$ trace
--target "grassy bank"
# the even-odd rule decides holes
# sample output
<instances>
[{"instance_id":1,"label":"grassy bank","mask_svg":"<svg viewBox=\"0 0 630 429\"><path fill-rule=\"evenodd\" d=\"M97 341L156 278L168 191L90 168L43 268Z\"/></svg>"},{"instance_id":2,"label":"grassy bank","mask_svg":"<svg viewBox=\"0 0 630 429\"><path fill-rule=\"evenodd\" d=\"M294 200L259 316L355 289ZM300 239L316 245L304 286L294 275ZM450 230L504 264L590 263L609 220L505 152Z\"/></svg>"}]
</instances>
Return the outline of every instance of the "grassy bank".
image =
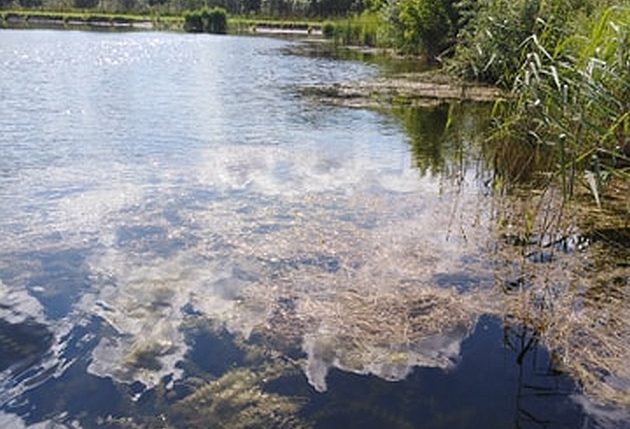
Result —
<instances>
[{"instance_id":1,"label":"grassy bank","mask_svg":"<svg viewBox=\"0 0 630 429\"><path fill-rule=\"evenodd\" d=\"M113 26L146 27L148 24L151 28L160 29L182 29L183 18L179 16L162 16L155 14L150 15L134 14L107 13L83 11L66 11L62 12L52 11L30 10L4 10L0 12L0 25L5 26L22 26L27 27L45 25L74 26Z\"/></svg>"},{"instance_id":2,"label":"grassy bank","mask_svg":"<svg viewBox=\"0 0 630 429\"><path fill-rule=\"evenodd\" d=\"M248 17L240 16L230 17L229 24L231 29L240 30L238 29L246 30L259 27L264 27L281 29L286 30L300 30L304 31L313 30L321 30L322 22L315 20L294 20L280 19Z\"/></svg>"},{"instance_id":3,"label":"grassy bank","mask_svg":"<svg viewBox=\"0 0 630 429\"><path fill-rule=\"evenodd\" d=\"M185 14L181 15L139 14L133 13L114 13L76 10L70 11L50 11L42 10L11 9L7 10L0 10L0 26L36 27L44 25L73 26L120 26L141 27L149 23L152 28L162 30L184 30ZM262 17L261 18L245 16L228 16L228 32L233 33L249 33L269 29L310 33L321 33L323 22L315 20L298 20L278 19Z\"/></svg>"}]
</instances>

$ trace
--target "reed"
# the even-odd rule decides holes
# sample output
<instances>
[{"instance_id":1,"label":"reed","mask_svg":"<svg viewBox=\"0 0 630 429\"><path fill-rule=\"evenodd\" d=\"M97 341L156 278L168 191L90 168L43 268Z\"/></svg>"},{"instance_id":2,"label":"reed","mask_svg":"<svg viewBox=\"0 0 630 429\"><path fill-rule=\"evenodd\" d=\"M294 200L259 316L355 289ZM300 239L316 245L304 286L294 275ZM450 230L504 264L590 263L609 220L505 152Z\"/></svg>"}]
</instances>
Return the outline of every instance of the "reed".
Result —
<instances>
[{"instance_id":1,"label":"reed","mask_svg":"<svg viewBox=\"0 0 630 429\"><path fill-rule=\"evenodd\" d=\"M522 42L523 63L515 76L510 97L498 103L495 110L496 126L491 137L499 149L505 151L505 145L526 147L544 153L554 166L554 177L560 181L564 198L572 196L576 186L582 185L588 188L598 204L604 187L610 178L617 177L623 180L630 178L630 140L629 136L630 123L630 7L612 7L599 12L587 32L570 35L560 39L553 45L545 44L535 33Z\"/></svg>"},{"instance_id":2,"label":"reed","mask_svg":"<svg viewBox=\"0 0 630 429\"><path fill-rule=\"evenodd\" d=\"M334 39L335 43L343 45L365 46L372 47L382 47L388 45L383 21L376 14L370 13L364 13L359 15L354 15L344 19L332 22L331 20L325 24L325 35Z\"/></svg>"}]
</instances>

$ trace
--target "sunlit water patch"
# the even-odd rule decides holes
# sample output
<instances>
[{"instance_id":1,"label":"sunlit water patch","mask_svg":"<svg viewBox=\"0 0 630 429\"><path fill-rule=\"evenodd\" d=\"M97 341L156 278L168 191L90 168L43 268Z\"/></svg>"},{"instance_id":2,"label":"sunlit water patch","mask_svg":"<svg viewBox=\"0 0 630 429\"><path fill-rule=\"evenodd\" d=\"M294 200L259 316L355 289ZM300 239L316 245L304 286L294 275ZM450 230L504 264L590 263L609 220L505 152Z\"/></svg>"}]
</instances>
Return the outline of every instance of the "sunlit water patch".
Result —
<instances>
[{"instance_id":1,"label":"sunlit water patch","mask_svg":"<svg viewBox=\"0 0 630 429\"><path fill-rule=\"evenodd\" d=\"M106 34L74 32L0 31L0 146L0 227L2 231L0 254L0 423L13 427L152 427L169 424L174 427L409 427L499 427L548 421L559 427L622 425L627 411L622 406L627 376L612 360L624 358L614 349L605 375L576 352L573 344L558 344L563 331L578 334L591 318L588 312L575 313L585 319L548 318L549 336L540 338L514 308L536 309L538 289L507 293L502 286L521 283L522 276L505 259L498 219L502 206L492 197L490 160L476 140L484 111L477 107L446 106L425 110L401 109L383 113L315 105L296 96L296 86L369 78L379 71L362 63L288 54L290 42L268 39L149 33ZM579 389L601 377L623 399L606 403L597 389ZM543 345L560 350L577 381L555 371L553 356ZM622 293L616 297L620 310L628 307Z\"/></svg>"}]
</instances>

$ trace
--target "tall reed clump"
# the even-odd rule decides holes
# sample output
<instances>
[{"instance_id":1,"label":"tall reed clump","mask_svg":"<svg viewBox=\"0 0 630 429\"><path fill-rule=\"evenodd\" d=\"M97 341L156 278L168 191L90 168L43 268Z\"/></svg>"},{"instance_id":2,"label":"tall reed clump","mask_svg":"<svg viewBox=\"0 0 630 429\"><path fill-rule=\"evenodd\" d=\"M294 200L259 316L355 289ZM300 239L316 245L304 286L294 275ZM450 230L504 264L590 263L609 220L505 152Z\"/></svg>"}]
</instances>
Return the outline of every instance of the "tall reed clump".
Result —
<instances>
[{"instance_id":1,"label":"tall reed clump","mask_svg":"<svg viewBox=\"0 0 630 429\"><path fill-rule=\"evenodd\" d=\"M188 32L201 32L217 34L225 34L227 31L228 20L226 10L222 8L206 8L208 7L197 10L184 13L184 29Z\"/></svg>"},{"instance_id":2,"label":"tall reed clump","mask_svg":"<svg viewBox=\"0 0 630 429\"><path fill-rule=\"evenodd\" d=\"M527 50L523 49L523 45L531 35L537 34L539 40L546 46L555 46L561 38L573 31L569 17L581 13L589 0L462 0L457 3L458 27L457 39L452 60L448 62L448 70L462 78L508 87L512 84L527 55Z\"/></svg>"},{"instance_id":3,"label":"tall reed clump","mask_svg":"<svg viewBox=\"0 0 630 429\"><path fill-rule=\"evenodd\" d=\"M590 190L598 204L604 186L609 178L617 176L627 181L630 176L630 6L596 9L591 16L583 15L576 24L587 30L557 38L548 34L556 28L545 27L537 34L532 34L522 42L519 51L523 61L514 78L509 98L496 106L495 116L499 124L491 138L500 144L517 145L540 148L556 166L555 171L560 180L564 197L571 197L576 185L582 183Z\"/></svg>"},{"instance_id":4,"label":"tall reed clump","mask_svg":"<svg viewBox=\"0 0 630 429\"><path fill-rule=\"evenodd\" d=\"M385 45L383 23L377 14L366 12L360 15L356 15L334 22L328 22L323 25L322 30L324 36L333 39L336 43L344 45L353 45L375 47L380 47Z\"/></svg>"}]
</instances>

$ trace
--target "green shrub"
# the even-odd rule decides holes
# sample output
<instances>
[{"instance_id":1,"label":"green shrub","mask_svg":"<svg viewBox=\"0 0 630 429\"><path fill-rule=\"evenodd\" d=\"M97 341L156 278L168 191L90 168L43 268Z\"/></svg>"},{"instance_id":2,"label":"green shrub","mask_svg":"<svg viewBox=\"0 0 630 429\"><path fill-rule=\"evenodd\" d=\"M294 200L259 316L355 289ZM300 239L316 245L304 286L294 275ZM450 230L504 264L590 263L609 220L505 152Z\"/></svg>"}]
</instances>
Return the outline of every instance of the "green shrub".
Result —
<instances>
[{"instance_id":1,"label":"green shrub","mask_svg":"<svg viewBox=\"0 0 630 429\"><path fill-rule=\"evenodd\" d=\"M204 8L199 10L186 12L184 15L184 29L188 32L203 32L217 34L225 34L227 31L227 12L221 8Z\"/></svg>"},{"instance_id":2,"label":"green shrub","mask_svg":"<svg viewBox=\"0 0 630 429\"><path fill-rule=\"evenodd\" d=\"M335 31L335 26L332 22L328 21L326 21L322 26L322 33L324 37L330 39L334 37Z\"/></svg>"},{"instance_id":3,"label":"green shrub","mask_svg":"<svg viewBox=\"0 0 630 429\"><path fill-rule=\"evenodd\" d=\"M430 61L436 58L441 52L449 47L455 32L455 25L451 10L451 2L447 0L404 0L397 3L398 13L398 18L394 23L402 27L399 32L401 39L398 43L404 52L414 53L421 52L425 53Z\"/></svg>"},{"instance_id":4,"label":"green shrub","mask_svg":"<svg viewBox=\"0 0 630 429\"><path fill-rule=\"evenodd\" d=\"M184 30L188 32L203 32L203 24L200 11L188 11L184 13Z\"/></svg>"},{"instance_id":5,"label":"green shrub","mask_svg":"<svg viewBox=\"0 0 630 429\"><path fill-rule=\"evenodd\" d=\"M202 18L204 21L205 31L209 33L220 34L225 34L227 31L227 13L225 9L219 8L215 8L211 9L206 9L204 14L202 11Z\"/></svg>"}]
</instances>

